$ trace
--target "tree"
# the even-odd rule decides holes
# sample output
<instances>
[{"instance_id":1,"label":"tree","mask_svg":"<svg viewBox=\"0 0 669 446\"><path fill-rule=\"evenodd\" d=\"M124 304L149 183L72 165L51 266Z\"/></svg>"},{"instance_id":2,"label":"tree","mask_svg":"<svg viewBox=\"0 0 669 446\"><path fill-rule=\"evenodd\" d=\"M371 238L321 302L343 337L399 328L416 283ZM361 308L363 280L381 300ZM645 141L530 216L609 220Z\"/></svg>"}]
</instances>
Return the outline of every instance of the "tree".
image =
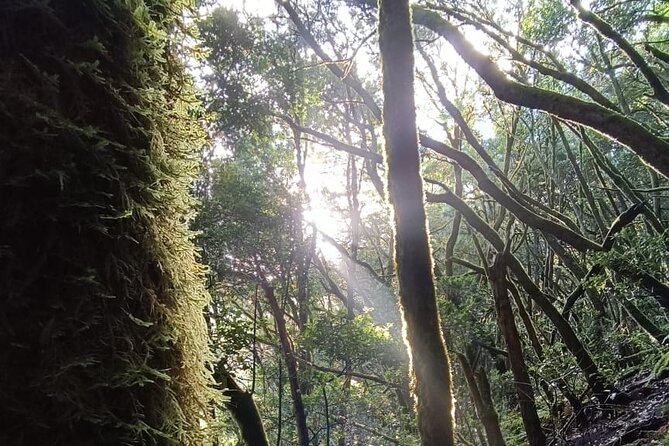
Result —
<instances>
[{"instance_id":1,"label":"tree","mask_svg":"<svg viewBox=\"0 0 669 446\"><path fill-rule=\"evenodd\" d=\"M394 211L395 259L397 266L400 299L407 345L410 353L412 374L414 379L417 404L418 425L423 445L454 444L453 408L450 365L441 331L436 302L432 271L433 266L426 225L418 151L413 85L413 42L408 1L381 1L379 15L379 44L381 49L384 93L383 117L386 152L388 195Z\"/></svg>"},{"instance_id":2,"label":"tree","mask_svg":"<svg viewBox=\"0 0 669 446\"><path fill-rule=\"evenodd\" d=\"M159 0L129 3L125 2L17 1L0 5L0 24L3 30L0 83L0 142L0 192L3 198L0 208L0 311L2 315L0 393L2 424L0 443L19 445L203 444L205 431L201 427L210 398L206 331L201 311L208 299L187 224L193 204L186 190L195 171L193 156L202 139L191 113L192 96L188 78L175 51L181 14L188 2Z\"/></svg>"},{"instance_id":3,"label":"tree","mask_svg":"<svg viewBox=\"0 0 669 446\"><path fill-rule=\"evenodd\" d=\"M423 185L409 202L418 210L425 188L436 305L445 323L438 323L452 351L462 360L452 368L456 437L464 443L484 444L481 422L491 442L542 443L542 430L563 429L565 403L578 415L587 405L626 400L613 384L623 372L622 364L644 367L656 361L666 329L667 264L660 254L666 249L665 159L651 147L663 147L668 113L662 99L666 22L646 19L666 14L661 3L592 1L590 15L579 4L504 2L503 8L483 3L442 1L413 4L414 43L420 57L415 59L415 92L420 143L417 147ZM359 409L360 394L374 395L372 385L386 386L402 408L407 398L408 359L396 351L392 360L359 361L351 340L362 316L397 342L399 321L391 308L396 286L392 247L398 244L387 223L385 177L393 183L392 167L381 155L382 94L376 26L377 2L348 0L316 2L281 1L261 32L289 62L273 72L261 67L270 51L251 45L255 56L244 60L253 72L245 83L256 102L268 106L267 117L272 123L272 146L294 149L294 185L305 184L302 206L328 207L327 221L309 221L317 227L316 253L276 313L282 314L298 358L300 377L308 390L321 385L323 392L307 392L304 400L313 442L321 435L344 442L361 434L383 438L412 438L410 422L398 427L373 408ZM310 168L340 173L341 183L329 176L326 194L315 193ZM504 286L495 291L489 266L497 256L505 255ZM278 347L271 317L263 335L271 348L259 356L271 362ZM307 240L311 225L301 225L294 239ZM292 299L306 289L310 297L306 306ZM374 401L385 408L393 400L379 395ZM505 305L498 317L494 310L495 296ZM228 141L231 147L248 149L248 142ZM271 414L278 401L260 402ZM628 352L618 358L610 345ZM505 415L496 427L495 412ZM520 396L514 390L514 381L520 381ZM523 397L534 394L534 407ZM520 413L528 420L523 430ZM281 428L283 437L294 432Z\"/></svg>"}]
</instances>

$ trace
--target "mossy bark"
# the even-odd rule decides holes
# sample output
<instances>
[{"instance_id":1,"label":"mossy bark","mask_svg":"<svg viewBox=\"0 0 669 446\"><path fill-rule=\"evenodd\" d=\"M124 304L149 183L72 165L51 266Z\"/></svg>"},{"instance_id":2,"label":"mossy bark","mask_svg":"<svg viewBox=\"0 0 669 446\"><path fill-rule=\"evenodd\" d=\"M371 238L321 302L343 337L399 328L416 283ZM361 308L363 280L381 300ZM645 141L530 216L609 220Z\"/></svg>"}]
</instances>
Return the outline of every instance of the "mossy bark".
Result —
<instances>
[{"instance_id":1,"label":"mossy bark","mask_svg":"<svg viewBox=\"0 0 669 446\"><path fill-rule=\"evenodd\" d=\"M192 205L187 192L194 166L190 159L199 144L199 131L187 115L185 77L178 61L169 51L168 32L179 18L184 2L165 0L92 2L77 0L0 2L0 198L0 444L37 445L202 444L201 422L210 396L204 361L208 350L202 309L207 299L187 224Z\"/></svg>"},{"instance_id":2,"label":"mossy bark","mask_svg":"<svg viewBox=\"0 0 669 446\"><path fill-rule=\"evenodd\" d=\"M504 253L496 254L493 266L489 270L495 303L495 307L502 334L506 344L518 399L521 415L527 436L527 443L531 446L544 446L546 441L537 412L536 403L534 397L534 392L529 374L524 358L519 335L515 322L508 291Z\"/></svg>"},{"instance_id":3,"label":"mossy bark","mask_svg":"<svg viewBox=\"0 0 669 446\"><path fill-rule=\"evenodd\" d=\"M414 378L419 432L423 445L453 445L453 403L451 387L451 371L437 310L430 245L426 229L426 218L418 152L413 81L413 42L408 1L382 1L380 5L379 39L382 61L384 102L383 113L383 127L386 144L385 150L388 176L388 195L394 211L395 253L405 334L411 358L411 370Z\"/></svg>"},{"instance_id":4,"label":"mossy bark","mask_svg":"<svg viewBox=\"0 0 669 446\"><path fill-rule=\"evenodd\" d=\"M662 137L654 134L641 124L615 111L598 104L546 90L522 84L509 79L495 64L490 58L477 51L471 43L467 41L457 27L449 22L437 13L420 6L415 6L413 17L415 23L424 26L449 41L467 64L471 66L493 91L497 98L505 102L534 109L542 110L554 116L589 127L625 145L649 165L666 177L669 177L669 157L665 156L669 149L669 141Z\"/></svg>"}]
</instances>

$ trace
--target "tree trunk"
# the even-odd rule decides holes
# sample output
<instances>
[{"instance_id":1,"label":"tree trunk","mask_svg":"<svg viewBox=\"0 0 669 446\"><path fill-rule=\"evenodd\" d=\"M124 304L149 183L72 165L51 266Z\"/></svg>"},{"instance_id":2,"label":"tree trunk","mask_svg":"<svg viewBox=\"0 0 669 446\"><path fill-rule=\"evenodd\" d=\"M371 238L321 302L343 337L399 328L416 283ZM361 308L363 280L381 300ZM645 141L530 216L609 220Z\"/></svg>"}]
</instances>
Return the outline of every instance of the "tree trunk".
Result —
<instances>
[{"instance_id":1,"label":"tree trunk","mask_svg":"<svg viewBox=\"0 0 669 446\"><path fill-rule=\"evenodd\" d=\"M228 399L225 404L239 428L243 439L247 446L269 446L269 444L261 418L253 398L252 394L241 389L227 370L223 363L219 362L216 367L214 373L214 377L219 384L223 387L223 393Z\"/></svg>"},{"instance_id":2,"label":"tree trunk","mask_svg":"<svg viewBox=\"0 0 669 446\"><path fill-rule=\"evenodd\" d=\"M456 244L458 239L462 218L460 211L455 210L451 231L446 244L445 253L444 273L447 277L451 277L453 274L453 259ZM457 163L453 167L455 179L455 191L456 196L461 197L463 192L462 173L462 169Z\"/></svg>"},{"instance_id":3,"label":"tree trunk","mask_svg":"<svg viewBox=\"0 0 669 446\"><path fill-rule=\"evenodd\" d=\"M179 55L186 2L159 0L137 2L68 0L30 1L1 1L0 9L0 207L0 444L13 446L148 445L166 444L199 445L204 441L200 423L211 413L205 409L212 395L205 360L208 350L203 310L208 302L203 277L188 227L192 202L187 191L195 173L193 162L202 146L200 126L188 112L197 105Z\"/></svg>"},{"instance_id":4,"label":"tree trunk","mask_svg":"<svg viewBox=\"0 0 669 446\"><path fill-rule=\"evenodd\" d=\"M592 357L570 324L555 307L548 296L535 284L519 260L512 254L506 254L509 268L515 275L518 283L528 295L540 308L555 326L565 345L574 356L590 387L600 401L604 402L615 389L601 374ZM505 246L501 237L464 202L449 191L440 195L428 194L428 201L447 203L461 212L463 217L472 228L484 236L491 245L499 252L503 252Z\"/></svg>"},{"instance_id":5,"label":"tree trunk","mask_svg":"<svg viewBox=\"0 0 669 446\"><path fill-rule=\"evenodd\" d=\"M423 446L453 446L453 401L451 387L451 371L437 310L430 247L426 229L426 218L419 160L413 82L413 43L408 0L381 0L380 6L379 40L382 59L384 101L383 117L388 178L389 198L394 210L395 250L400 293L400 301L411 360L411 369L415 379L418 425Z\"/></svg>"},{"instance_id":6,"label":"tree trunk","mask_svg":"<svg viewBox=\"0 0 669 446\"><path fill-rule=\"evenodd\" d=\"M518 331L515 322L510 301L509 299L504 254L500 253L496 255L493 265L489 271L499 324L506 344L517 393L520 410L527 437L527 441L530 446L545 446L546 440L537 412L531 380L524 359Z\"/></svg>"},{"instance_id":7,"label":"tree trunk","mask_svg":"<svg viewBox=\"0 0 669 446\"><path fill-rule=\"evenodd\" d=\"M623 307L636 323L653 338L661 344L665 344L669 340L669 336L665 331L661 329L635 305L627 297L622 297L621 299Z\"/></svg>"},{"instance_id":8,"label":"tree trunk","mask_svg":"<svg viewBox=\"0 0 669 446\"><path fill-rule=\"evenodd\" d=\"M270 309L274 317L282 351L288 374L289 386L290 386L297 433L299 446L309 446L309 436L306 415L297 370L297 364L294 351L287 332L285 320L283 312L280 307L274 293L274 289L264 281L262 287L266 298L270 306Z\"/></svg>"},{"instance_id":9,"label":"tree trunk","mask_svg":"<svg viewBox=\"0 0 669 446\"><path fill-rule=\"evenodd\" d=\"M505 444L499 424L499 419L491 400L490 397L489 389L480 389L468 359L462 354L456 354L460 363L472 397L476 412L485 430L489 446L505 446ZM487 385L487 378L483 384ZM487 390L486 395L482 392ZM486 373L483 373L484 378Z\"/></svg>"}]
</instances>

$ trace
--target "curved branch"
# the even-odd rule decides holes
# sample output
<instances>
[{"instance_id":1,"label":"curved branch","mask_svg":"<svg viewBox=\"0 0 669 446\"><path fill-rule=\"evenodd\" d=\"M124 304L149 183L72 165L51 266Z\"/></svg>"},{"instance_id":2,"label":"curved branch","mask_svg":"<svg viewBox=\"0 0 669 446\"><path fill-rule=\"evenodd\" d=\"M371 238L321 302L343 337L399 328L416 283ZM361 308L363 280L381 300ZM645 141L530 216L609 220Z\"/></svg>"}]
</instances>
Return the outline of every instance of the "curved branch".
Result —
<instances>
[{"instance_id":1,"label":"curved branch","mask_svg":"<svg viewBox=\"0 0 669 446\"><path fill-rule=\"evenodd\" d=\"M450 15L472 26L488 35L510 54L512 59L536 70L540 73L570 85L588 96L596 102L607 108L618 111L618 107L592 86L574 74L564 70L562 66L556 69L550 67L533 60L528 59L509 44L509 36L512 33L502 32L506 37L502 36L491 31L489 27L495 28L499 31L502 31L500 27L488 22L483 23L475 19L468 17L461 13L451 8L443 6L433 8L445 11ZM534 49L539 49L534 45L529 45ZM527 44L530 42L524 41L523 43ZM517 40L519 36L514 36Z\"/></svg>"},{"instance_id":2,"label":"curved branch","mask_svg":"<svg viewBox=\"0 0 669 446\"><path fill-rule=\"evenodd\" d=\"M587 23L599 33L616 44L626 54L644 76L653 90L654 94L654 98L669 106L669 92L662 84L659 78L641 55L625 38L611 27L612 26L596 14L584 8L580 0L570 0L571 5L573 6L581 20Z\"/></svg>"},{"instance_id":3,"label":"curved branch","mask_svg":"<svg viewBox=\"0 0 669 446\"><path fill-rule=\"evenodd\" d=\"M600 373L596 364L576 333L573 328L552 303L551 298L540 289L530 277L516 256L507 252L506 257L508 268L513 272L521 286L530 297L541 309L554 325L567 348L574 356L589 385L597 396L604 401L607 397L606 391L613 388ZM427 194L427 201L437 203L447 203L460 212L471 227L484 236L497 252L505 252L505 243L496 231L475 213L468 204L455 195L446 188L443 194Z\"/></svg>"},{"instance_id":4,"label":"curved branch","mask_svg":"<svg viewBox=\"0 0 669 446\"><path fill-rule=\"evenodd\" d=\"M254 401L252 393L245 391L240 387L226 368L222 360L215 365L214 377L221 388L223 395L228 398L224 401L225 406L230 412L232 416L239 428L242 438L247 446L269 446L269 444L261 416Z\"/></svg>"},{"instance_id":5,"label":"curved branch","mask_svg":"<svg viewBox=\"0 0 669 446\"><path fill-rule=\"evenodd\" d=\"M648 51L655 57L664 63L669 65L669 54L656 48L649 44L647 44L643 47Z\"/></svg>"},{"instance_id":6,"label":"curved branch","mask_svg":"<svg viewBox=\"0 0 669 446\"><path fill-rule=\"evenodd\" d=\"M596 250L602 250L601 245L581 235L569 228L539 215L535 213L505 193L493 182L487 176L481 167L470 157L466 154L455 150L425 135L421 135L420 139L422 144L452 159L469 172L475 178L480 189L488 194L511 212L520 220L529 226L539 230L547 232L564 241L580 251Z\"/></svg>"},{"instance_id":7,"label":"curved branch","mask_svg":"<svg viewBox=\"0 0 669 446\"><path fill-rule=\"evenodd\" d=\"M625 145L642 159L665 177L669 177L669 141L655 135L640 124L614 111L600 105L557 93L525 85L511 80L487 57L478 52L464 37L457 28L435 12L416 6L414 10L414 23L424 26L448 40L465 62L472 67L489 86L500 100L517 105L540 110L573 122L585 125Z\"/></svg>"},{"instance_id":8,"label":"curved branch","mask_svg":"<svg viewBox=\"0 0 669 446\"><path fill-rule=\"evenodd\" d=\"M343 256L361 266L368 271L372 278L373 278L379 283L388 288L388 283L382 278L370 264L362 260L358 259L354 259L353 257L343 245L338 242L332 237L319 230L319 232L326 242L330 243Z\"/></svg>"}]
</instances>

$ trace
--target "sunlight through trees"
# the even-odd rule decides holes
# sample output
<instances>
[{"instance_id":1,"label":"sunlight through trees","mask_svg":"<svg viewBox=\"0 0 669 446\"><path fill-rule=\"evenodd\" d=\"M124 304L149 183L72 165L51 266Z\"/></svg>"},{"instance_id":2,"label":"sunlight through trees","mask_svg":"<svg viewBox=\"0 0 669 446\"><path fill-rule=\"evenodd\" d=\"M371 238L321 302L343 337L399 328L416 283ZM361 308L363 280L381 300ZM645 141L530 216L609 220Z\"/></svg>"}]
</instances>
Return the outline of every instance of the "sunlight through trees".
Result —
<instances>
[{"instance_id":1,"label":"sunlight through trees","mask_svg":"<svg viewBox=\"0 0 669 446\"><path fill-rule=\"evenodd\" d=\"M0 376L1 444L264 445L500 445L665 444L669 415L669 238L669 6L665 0L508 0L482 1L422 0L110 0L0 1L0 210Z\"/></svg>"}]
</instances>

